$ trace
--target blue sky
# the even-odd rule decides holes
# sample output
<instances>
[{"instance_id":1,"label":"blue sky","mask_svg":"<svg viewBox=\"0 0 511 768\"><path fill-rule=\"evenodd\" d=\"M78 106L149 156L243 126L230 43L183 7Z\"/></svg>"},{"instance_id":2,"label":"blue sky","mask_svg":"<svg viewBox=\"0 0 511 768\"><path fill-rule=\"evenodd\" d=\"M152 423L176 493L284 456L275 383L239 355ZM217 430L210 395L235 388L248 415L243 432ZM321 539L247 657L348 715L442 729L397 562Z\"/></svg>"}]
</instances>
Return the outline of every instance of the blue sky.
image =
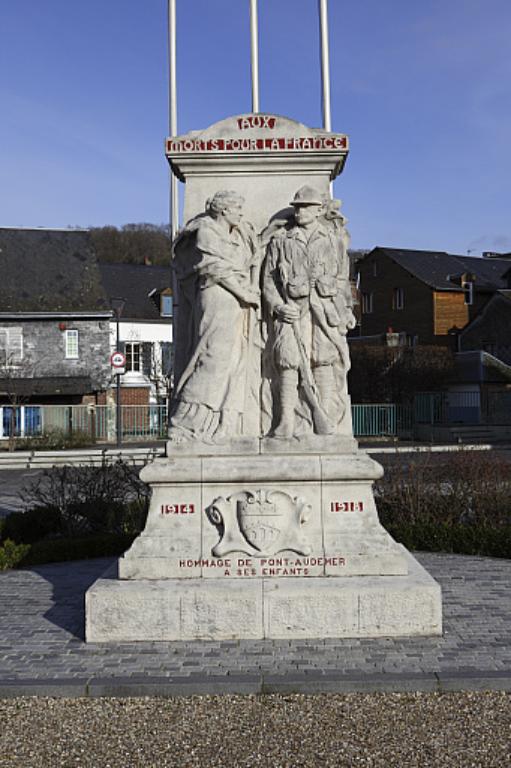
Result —
<instances>
[{"instance_id":1,"label":"blue sky","mask_svg":"<svg viewBox=\"0 0 511 768\"><path fill-rule=\"evenodd\" d=\"M343 199L354 247L369 248L378 245L478 253L484 250L511 250L511 59L509 55L511 0L329 0L333 130L349 134L352 149L344 172L335 185L335 194ZM31 226L103 225L145 221L159 223L168 220L168 176L162 144L167 130L166 0L0 0L0 224ZM203 128L228 115L250 111L249 0L178 0L179 131ZM259 0L261 110L286 115L316 127L321 123L317 0Z\"/></svg>"}]
</instances>

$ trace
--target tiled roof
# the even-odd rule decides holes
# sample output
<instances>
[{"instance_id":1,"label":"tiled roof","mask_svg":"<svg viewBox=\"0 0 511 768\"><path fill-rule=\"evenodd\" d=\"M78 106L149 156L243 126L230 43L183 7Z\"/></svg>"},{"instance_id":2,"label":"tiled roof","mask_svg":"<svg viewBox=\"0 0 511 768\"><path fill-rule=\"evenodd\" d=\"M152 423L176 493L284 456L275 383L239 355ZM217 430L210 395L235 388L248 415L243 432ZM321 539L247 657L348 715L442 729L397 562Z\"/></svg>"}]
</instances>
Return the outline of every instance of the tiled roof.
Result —
<instances>
[{"instance_id":1,"label":"tiled roof","mask_svg":"<svg viewBox=\"0 0 511 768\"><path fill-rule=\"evenodd\" d=\"M103 311L109 309L108 301L101 283L94 250L89 232L72 230L0 228L0 312L73 311Z\"/></svg>"},{"instance_id":2,"label":"tiled roof","mask_svg":"<svg viewBox=\"0 0 511 768\"><path fill-rule=\"evenodd\" d=\"M494 258L488 259L449 254L444 252L386 248L377 246L370 254L383 253L423 282L438 290L461 290L461 286L450 278L460 277L464 273L471 273L475 275L475 283L477 290L492 291L508 288L508 283L505 274L511 270L511 260Z\"/></svg>"},{"instance_id":3,"label":"tiled roof","mask_svg":"<svg viewBox=\"0 0 511 768\"><path fill-rule=\"evenodd\" d=\"M100 263L99 268L104 289L108 297L124 298L126 302L122 314L122 320L158 320L162 322L171 320L160 317L159 304L158 298L148 295L154 291L158 292L171 287L171 275L168 267L111 263Z\"/></svg>"}]
</instances>

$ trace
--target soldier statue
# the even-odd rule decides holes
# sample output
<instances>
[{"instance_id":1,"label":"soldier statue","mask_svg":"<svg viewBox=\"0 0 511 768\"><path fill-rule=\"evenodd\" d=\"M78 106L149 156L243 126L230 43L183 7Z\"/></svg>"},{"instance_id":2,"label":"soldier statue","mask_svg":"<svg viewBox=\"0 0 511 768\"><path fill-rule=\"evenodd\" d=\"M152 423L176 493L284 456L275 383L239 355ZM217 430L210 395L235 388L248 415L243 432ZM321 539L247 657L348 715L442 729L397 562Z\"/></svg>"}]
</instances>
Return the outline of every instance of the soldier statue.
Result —
<instances>
[{"instance_id":1,"label":"soldier statue","mask_svg":"<svg viewBox=\"0 0 511 768\"><path fill-rule=\"evenodd\" d=\"M275 373L274 380L278 404L274 406L273 437L282 439L291 438L309 432L324 435L336 433L347 406L346 374L350 365L346 339L347 328L354 327L347 247L347 235L344 216L332 209L336 201L324 199L313 186L305 185L297 191L291 204L294 212L291 218L270 235L263 274L263 293L269 318L268 341Z\"/></svg>"}]
</instances>

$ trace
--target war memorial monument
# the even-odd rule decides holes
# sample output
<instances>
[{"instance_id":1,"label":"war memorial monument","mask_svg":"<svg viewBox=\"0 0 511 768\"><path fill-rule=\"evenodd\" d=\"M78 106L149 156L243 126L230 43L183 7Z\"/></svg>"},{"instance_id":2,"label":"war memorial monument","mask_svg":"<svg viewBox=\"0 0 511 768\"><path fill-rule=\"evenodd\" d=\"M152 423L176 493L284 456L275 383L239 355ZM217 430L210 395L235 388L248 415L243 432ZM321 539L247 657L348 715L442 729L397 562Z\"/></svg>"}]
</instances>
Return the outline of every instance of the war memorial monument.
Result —
<instances>
[{"instance_id":1,"label":"war memorial monument","mask_svg":"<svg viewBox=\"0 0 511 768\"><path fill-rule=\"evenodd\" d=\"M203 130L167 139L166 154L174 173L185 183L184 225L173 242L173 267L176 285L175 384L166 456L143 468L141 476L153 489L146 528L120 560L115 573L107 573L90 588L86 597L86 640L94 642L153 640L363 637L442 634L441 588L408 552L390 537L378 520L372 486L384 470L359 448L353 436L347 378L350 358L345 334L354 324L348 257L349 236L339 202L331 198L331 181L342 172L348 153L347 136L309 127L277 114L251 113L228 118Z\"/></svg>"}]
</instances>

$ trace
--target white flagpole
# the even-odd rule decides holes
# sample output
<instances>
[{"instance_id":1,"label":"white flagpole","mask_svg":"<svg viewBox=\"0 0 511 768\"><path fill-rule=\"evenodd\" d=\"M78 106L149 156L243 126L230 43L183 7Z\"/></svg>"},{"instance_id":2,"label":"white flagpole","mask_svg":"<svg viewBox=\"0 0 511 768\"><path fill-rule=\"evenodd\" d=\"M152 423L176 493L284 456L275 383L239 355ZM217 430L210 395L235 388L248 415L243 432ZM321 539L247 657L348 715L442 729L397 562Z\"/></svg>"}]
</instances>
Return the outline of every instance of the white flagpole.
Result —
<instances>
[{"instance_id":1,"label":"white flagpole","mask_svg":"<svg viewBox=\"0 0 511 768\"><path fill-rule=\"evenodd\" d=\"M169 56L169 133L172 138L177 135L177 89L176 66L176 0L168 0L168 34ZM179 217L178 179L170 169L170 216L171 234L173 240L178 232Z\"/></svg>"},{"instance_id":2,"label":"white flagpole","mask_svg":"<svg viewBox=\"0 0 511 768\"><path fill-rule=\"evenodd\" d=\"M176 66L176 0L168 0L168 36L169 58L169 133L171 137L177 136L177 89ZM169 188L170 198L169 203L170 229L172 243L177 235L179 221L178 180L169 164L170 181ZM175 273L172 268L171 273L171 279L173 299L173 308L171 350L171 362L172 380L175 366L175 349L179 310L179 298ZM172 388L178 383L174 380Z\"/></svg>"},{"instance_id":3,"label":"white flagpole","mask_svg":"<svg viewBox=\"0 0 511 768\"><path fill-rule=\"evenodd\" d=\"M250 0L251 34L251 68L252 90L252 112L257 113L260 111L259 106L259 72L258 49L258 17L257 0Z\"/></svg>"},{"instance_id":4,"label":"white flagpole","mask_svg":"<svg viewBox=\"0 0 511 768\"><path fill-rule=\"evenodd\" d=\"M322 92L323 128L331 132L330 92L330 76L329 53L328 16L328 0L319 0L320 24L321 56Z\"/></svg>"}]
</instances>

